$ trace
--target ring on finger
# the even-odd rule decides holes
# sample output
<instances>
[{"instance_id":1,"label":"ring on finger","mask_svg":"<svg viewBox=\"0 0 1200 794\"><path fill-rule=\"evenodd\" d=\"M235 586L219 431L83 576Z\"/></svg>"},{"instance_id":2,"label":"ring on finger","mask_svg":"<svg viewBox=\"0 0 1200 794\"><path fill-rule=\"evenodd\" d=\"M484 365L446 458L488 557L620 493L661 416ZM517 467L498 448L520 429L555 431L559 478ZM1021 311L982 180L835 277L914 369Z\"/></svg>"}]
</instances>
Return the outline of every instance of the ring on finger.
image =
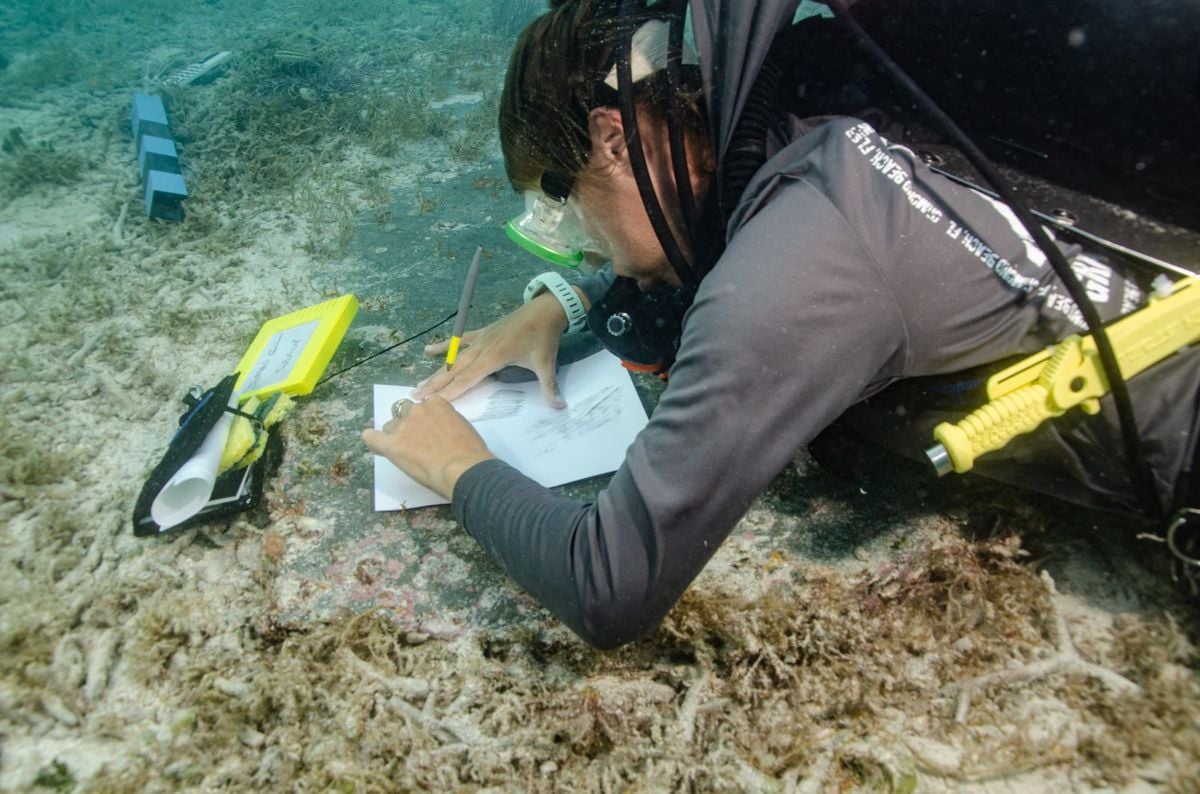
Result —
<instances>
[{"instance_id":1,"label":"ring on finger","mask_svg":"<svg viewBox=\"0 0 1200 794\"><path fill-rule=\"evenodd\" d=\"M411 406L413 404L411 400L405 399L401 399L394 402L391 407L391 413L394 418L401 419L404 417L404 411L407 406Z\"/></svg>"}]
</instances>

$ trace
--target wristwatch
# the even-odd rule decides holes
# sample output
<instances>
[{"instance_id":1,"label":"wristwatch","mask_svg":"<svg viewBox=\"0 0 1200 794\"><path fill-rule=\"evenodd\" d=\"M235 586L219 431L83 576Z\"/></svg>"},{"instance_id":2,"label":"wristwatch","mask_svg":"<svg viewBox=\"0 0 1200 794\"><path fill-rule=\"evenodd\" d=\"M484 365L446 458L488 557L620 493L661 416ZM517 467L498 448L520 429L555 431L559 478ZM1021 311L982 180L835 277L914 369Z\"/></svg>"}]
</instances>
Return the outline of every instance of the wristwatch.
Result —
<instances>
[{"instance_id":1,"label":"wristwatch","mask_svg":"<svg viewBox=\"0 0 1200 794\"><path fill-rule=\"evenodd\" d=\"M566 313L568 324L564 333L574 333L582 330L586 323L586 310L581 299L574 289L563 276L554 272L545 272L533 278L526 287L524 293L524 303L528 303L535 297L545 291L550 291L559 302Z\"/></svg>"}]
</instances>

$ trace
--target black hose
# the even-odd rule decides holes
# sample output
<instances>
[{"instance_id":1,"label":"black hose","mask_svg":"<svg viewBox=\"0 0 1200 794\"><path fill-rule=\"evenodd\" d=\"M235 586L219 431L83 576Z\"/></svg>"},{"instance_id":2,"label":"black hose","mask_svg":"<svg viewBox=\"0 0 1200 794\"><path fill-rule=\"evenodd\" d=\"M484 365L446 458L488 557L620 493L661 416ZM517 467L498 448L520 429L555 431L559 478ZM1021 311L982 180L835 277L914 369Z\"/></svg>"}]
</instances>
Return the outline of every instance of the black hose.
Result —
<instances>
[{"instance_id":1,"label":"black hose","mask_svg":"<svg viewBox=\"0 0 1200 794\"><path fill-rule=\"evenodd\" d=\"M770 55L765 61L748 95L726 152L721 170L722 188L719 193L723 218L729 218L754 174L762 167L766 160L766 140L769 128L775 117L777 93L784 71Z\"/></svg>"}]
</instances>

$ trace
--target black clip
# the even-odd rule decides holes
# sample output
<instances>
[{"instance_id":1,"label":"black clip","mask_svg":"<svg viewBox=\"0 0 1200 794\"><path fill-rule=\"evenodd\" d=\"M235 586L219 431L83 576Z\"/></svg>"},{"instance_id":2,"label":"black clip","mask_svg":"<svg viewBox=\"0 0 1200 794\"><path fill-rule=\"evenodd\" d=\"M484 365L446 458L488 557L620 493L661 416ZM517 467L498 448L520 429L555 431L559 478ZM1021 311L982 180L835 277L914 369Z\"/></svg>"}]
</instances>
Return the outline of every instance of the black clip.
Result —
<instances>
[{"instance_id":1,"label":"black clip","mask_svg":"<svg viewBox=\"0 0 1200 794\"><path fill-rule=\"evenodd\" d=\"M205 393L203 387L197 384L190 387L183 397L182 402L190 408L195 407L201 400Z\"/></svg>"},{"instance_id":2,"label":"black clip","mask_svg":"<svg viewBox=\"0 0 1200 794\"><path fill-rule=\"evenodd\" d=\"M254 414L252 414L230 406L226 406L225 411L249 420L260 428L265 427L262 419Z\"/></svg>"},{"instance_id":3,"label":"black clip","mask_svg":"<svg viewBox=\"0 0 1200 794\"><path fill-rule=\"evenodd\" d=\"M197 384L190 387L183 397L182 402L191 409L193 409L202 402L204 397L207 392L203 387ZM262 419L255 415L230 406L226 405L223 411L248 419L260 428L264 427Z\"/></svg>"}]
</instances>

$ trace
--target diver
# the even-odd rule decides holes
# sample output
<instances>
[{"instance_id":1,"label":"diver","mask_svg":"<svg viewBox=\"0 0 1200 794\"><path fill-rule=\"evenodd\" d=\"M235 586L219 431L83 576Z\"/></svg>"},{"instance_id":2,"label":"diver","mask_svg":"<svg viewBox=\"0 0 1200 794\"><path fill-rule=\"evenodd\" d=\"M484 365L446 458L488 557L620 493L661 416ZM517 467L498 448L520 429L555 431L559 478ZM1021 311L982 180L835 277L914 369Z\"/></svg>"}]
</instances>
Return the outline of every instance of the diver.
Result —
<instances>
[{"instance_id":1,"label":"diver","mask_svg":"<svg viewBox=\"0 0 1200 794\"><path fill-rule=\"evenodd\" d=\"M816 435L840 418L875 432L892 446L921 454L939 411L899 410L910 396L903 387L1017 360L1088 327L1080 306L1009 206L932 168L912 148L888 138L871 113L798 116L780 102L796 48L783 41L798 3L759 0L752 15L743 3L693 2L694 45L682 35L682 2L564 0L529 24L514 47L501 99L500 136L508 179L526 198L527 212L510 223L510 236L559 264L611 263L571 283L555 272L534 278L521 309L467 335L454 368L434 373L381 431L364 431L366 446L451 501L454 515L506 572L586 642L613 649L646 633L670 610L759 494ZM584 504L555 494L494 457L450 402L493 372L513 363L535 371L549 403L562 406L553 371L561 334L587 328L624 359L669 378L653 416L596 502ZM1074 411L978 461L977 471L1094 507L1143 514L1147 498L1161 515L1198 496L1193 468L1200 386L1200 351L1192 347L1128 382L1152 493L1138 495L1110 398L1095 416ZM1148 289L1103 256L1063 242L1061 247L1104 322L1144 304Z\"/></svg>"}]
</instances>

